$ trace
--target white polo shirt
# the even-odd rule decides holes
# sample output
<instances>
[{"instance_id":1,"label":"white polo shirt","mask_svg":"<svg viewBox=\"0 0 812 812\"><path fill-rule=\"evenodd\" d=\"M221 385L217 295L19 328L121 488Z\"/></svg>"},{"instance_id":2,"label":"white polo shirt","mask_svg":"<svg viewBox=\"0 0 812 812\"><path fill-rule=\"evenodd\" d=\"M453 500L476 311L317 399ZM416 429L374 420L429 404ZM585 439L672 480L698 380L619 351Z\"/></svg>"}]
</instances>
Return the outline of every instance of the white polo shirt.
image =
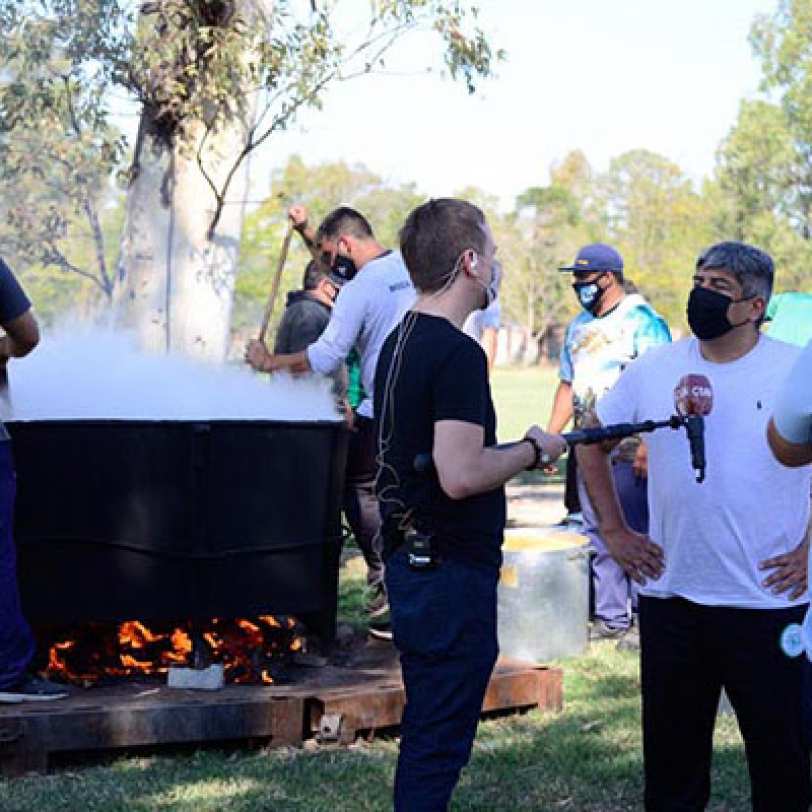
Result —
<instances>
[{"instance_id":1,"label":"white polo shirt","mask_svg":"<svg viewBox=\"0 0 812 812\"><path fill-rule=\"evenodd\" d=\"M333 373L346 358L353 347L357 347L361 360L361 378L366 397L358 407L358 414L370 418L374 417L372 397L377 360L383 343L405 313L415 303L416 295L406 268L399 252L390 251L366 263L352 280L342 287L334 306L328 326L318 340L309 346L306 351L311 368L316 372L326 375Z\"/></svg>"}]
</instances>

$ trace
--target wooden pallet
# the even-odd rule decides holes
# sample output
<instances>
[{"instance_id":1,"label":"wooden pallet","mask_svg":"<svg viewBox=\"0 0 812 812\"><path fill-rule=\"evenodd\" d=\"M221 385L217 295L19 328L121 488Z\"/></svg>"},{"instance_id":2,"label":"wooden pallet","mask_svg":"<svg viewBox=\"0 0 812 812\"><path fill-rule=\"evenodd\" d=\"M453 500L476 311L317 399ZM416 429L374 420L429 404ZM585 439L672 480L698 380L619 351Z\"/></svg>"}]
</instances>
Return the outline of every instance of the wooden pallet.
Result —
<instances>
[{"instance_id":1,"label":"wooden pallet","mask_svg":"<svg viewBox=\"0 0 812 812\"><path fill-rule=\"evenodd\" d=\"M47 771L50 759L61 754L163 745L204 744L252 740L268 746L297 746L312 738L324 743L349 744L359 736L399 725L405 698L399 670L392 646L371 641L344 664L299 668L290 684L262 686L230 685L214 693L171 689L162 684L139 682L72 690L70 698L50 703L25 703L17 705L0 705L0 770L6 775ZM517 661L498 662L483 704L483 713L524 709L560 710L562 706L561 670Z\"/></svg>"}]
</instances>

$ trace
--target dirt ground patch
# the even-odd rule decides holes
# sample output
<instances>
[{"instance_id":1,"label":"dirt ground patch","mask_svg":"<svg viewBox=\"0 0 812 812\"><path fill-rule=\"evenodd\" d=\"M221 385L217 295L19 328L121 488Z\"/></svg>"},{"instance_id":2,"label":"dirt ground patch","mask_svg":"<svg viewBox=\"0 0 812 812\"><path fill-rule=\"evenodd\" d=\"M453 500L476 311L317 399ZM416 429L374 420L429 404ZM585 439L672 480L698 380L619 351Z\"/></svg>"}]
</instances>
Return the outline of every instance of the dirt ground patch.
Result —
<instances>
[{"instance_id":1,"label":"dirt ground patch","mask_svg":"<svg viewBox=\"0 0 812 812\"><path fill-rule=\"evenodd\" d=\"M508 502L508 527L547 527L558 524L566 515L564 503L564 484L530 480L525 482L520 481L509 484L506 489Z\"/></svg>"}]
</instances>

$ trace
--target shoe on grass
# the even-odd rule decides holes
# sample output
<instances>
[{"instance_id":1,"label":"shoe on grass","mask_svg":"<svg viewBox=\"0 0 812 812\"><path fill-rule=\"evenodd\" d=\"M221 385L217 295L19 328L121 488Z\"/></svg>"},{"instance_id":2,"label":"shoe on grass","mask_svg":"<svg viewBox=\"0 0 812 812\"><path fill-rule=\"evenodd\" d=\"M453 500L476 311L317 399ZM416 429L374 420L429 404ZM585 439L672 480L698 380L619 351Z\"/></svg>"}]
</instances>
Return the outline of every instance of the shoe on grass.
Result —
<instances>
[{"instance_id":1,"label":"shoe on grass","mask_svg":"<svg viewBox=\"0 0 812 812\"><path fill-rule=\"evenodd\" d=\"M580 528L583 524L583 517L581 512L573 512L568 514L556 524L556 527L567 528Z\"/></svg>"},{"instance_id":2,"label":"shoe on grass","mask_svg":"<svg viewBox=\"0 0 812 812\"><path fill-rule=\"evenodd\" d=\"M392 640L393 638L388 604L385 611L376 617L370 618L368 630L369 634L376 639L387 640Z\"/></svg>"},{"instance_id":3,"label":"shoe on grass","mask_svg":"<svg viewBox=\"0 0 812 812\"><path fill-rule=\"evenodd\" d=\"M25 673L17 682L6 688L0 690L0 703L17 703L29 701L50 701L67 698L68 692L65 687L41 678L37 675Z\"/></svg>"},{"instance_id":4,"label":"shoe on grass","mask_svg":"<svg viewBox=\"0 0 812 812\"><path fill-rule=\"evenodd\" d=\"M381 625L379 626L370 626L368 630L370 636L376 639L388 641L393 641L393 634L390 626L385 626Z\"/></svg>"},{"instance_id":5,"label":"shoe on grass","mask_svg":"<svg viewBox=\"0 0 812 812\"><path fill-rule=\"evenodd\" d=\"M622 635L617 644L617 649L620 651L640 651L640 641L639 630L636 624L634 624Z\"/></svg>"},{"instance_id":6,"label":"shoe on grass","mask_svg":"<svg viewBox=\"0 0 812 812\"><path fill-rule=\"evenodd\" d=\"M615 627L609 626L606 622L601 619L597 619L591 624L587 638L591 641L612 640L618 640L624 636L629 629L626 627Z\"/></svg>"}]
</instances>

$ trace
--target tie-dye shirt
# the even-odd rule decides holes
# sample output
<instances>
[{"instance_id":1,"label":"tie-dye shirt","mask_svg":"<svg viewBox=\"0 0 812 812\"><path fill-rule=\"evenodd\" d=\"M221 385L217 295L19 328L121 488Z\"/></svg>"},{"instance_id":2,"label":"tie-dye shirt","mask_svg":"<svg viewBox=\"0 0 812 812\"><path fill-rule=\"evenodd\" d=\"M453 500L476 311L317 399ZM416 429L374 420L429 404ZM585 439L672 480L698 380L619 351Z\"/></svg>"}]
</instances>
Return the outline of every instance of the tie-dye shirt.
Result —
<instances>
[{"instance_id":1,"label":"tie-dye shirt","mask_svg":"<svg viewBox=\"0 0 812 812\"><path fill-rule=\"evenodd\" d=\"M559 378L572 385L575 427L582 427L586 415L594 413L597 400L614 385L627 365L651 347L672 341L670 331L666 323L640 294L629 294L610 312L598 318L586 310L578 315L568 327L560 360ZM624 457L633 452L634 444L624 443ZM650 419L661 419L660 415Z\"/></svg>"}]
</instances>

